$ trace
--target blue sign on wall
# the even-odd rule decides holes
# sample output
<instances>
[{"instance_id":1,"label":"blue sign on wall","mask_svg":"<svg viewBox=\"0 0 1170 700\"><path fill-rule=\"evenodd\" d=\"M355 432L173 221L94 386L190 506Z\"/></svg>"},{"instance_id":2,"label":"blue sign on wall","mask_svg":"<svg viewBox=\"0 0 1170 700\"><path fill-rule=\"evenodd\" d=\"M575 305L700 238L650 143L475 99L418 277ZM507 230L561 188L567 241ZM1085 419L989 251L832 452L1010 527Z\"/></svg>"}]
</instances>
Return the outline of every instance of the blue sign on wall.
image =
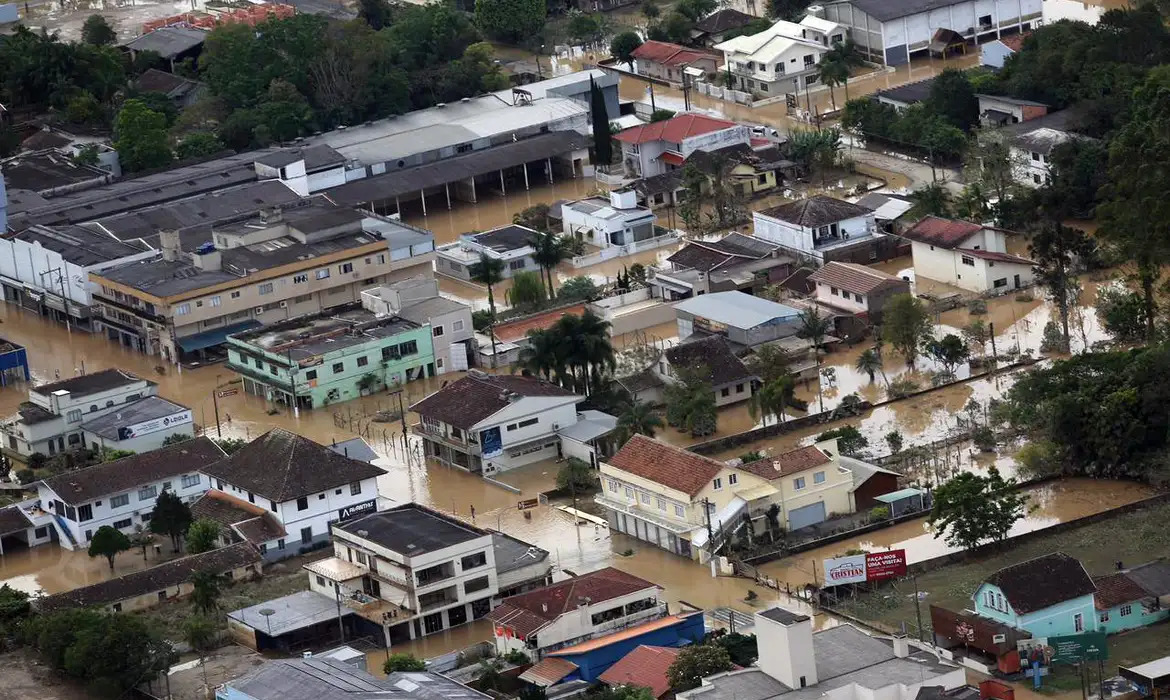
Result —
<instances>
[{"instance_id":1,"label":"blue sign on wall","mask_svg":"<svg viewBox=\"0 0 1170 700\"><path fill-rule=\"evenodd\" d=\"M491 458L497 456L502 453L502 439L501 432L499 427L494 427L480 432L480 437L483 458Z\"/></svg>"}]
</instances>

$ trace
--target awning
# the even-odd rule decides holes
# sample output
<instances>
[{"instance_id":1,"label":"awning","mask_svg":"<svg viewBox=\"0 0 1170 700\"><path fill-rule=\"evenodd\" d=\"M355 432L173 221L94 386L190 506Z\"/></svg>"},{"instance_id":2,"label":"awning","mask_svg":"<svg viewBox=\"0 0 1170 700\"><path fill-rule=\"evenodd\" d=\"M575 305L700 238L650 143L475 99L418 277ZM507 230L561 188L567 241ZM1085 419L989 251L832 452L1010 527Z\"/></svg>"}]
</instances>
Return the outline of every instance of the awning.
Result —
<instances>
[{"instance_id":1,"label":"awning","mask_svg":"<svg viewBox=\"0 0 1170 700\"><path fill-rule=\"evenodd\" d=\"M685 162L685 157L679 153L671 151L665 151L657 158L662 162L677 166L682 166Z\"/></svg>"},{"instance_id":2,"label":"awning","mask_svg":"<svg viewBox=\"0 0 1170 700\"><path fill-rule=\"evenodd\" d=\"M192 352L223 344L229 335L254 328L263 325L257 320L248 320L225 326L221 328L206 331L177 339L177 343L184 352Z\"/></svg>"},{"instance_id":3,"label":"awning","mask_svg":"<svg viewBox=\"0 0 1170 700\"><path fill-rule=\"evenodd\" d=\"M766 483L748 489L736 492L736 495L750 502L776 494L779 490L770 484Z\"/></svg>"},{"instance_id":4,"label":"awning","mask_svg":"<svg viewBox=\"0 0 1170 700\"><path fill-rule=\"evenodd\" d=\"M890 504L902 500L925 494L922 490L914 488L908 488L874 497L876 501Z\"/></svg>"},{"instance_id":5,"label":"awning","mask_svg":"<svg viewBox=\"0 0 1170 700\"><path fill-rule=\"evenodd\" d=\"M540 661L520 675L518 679L543 687L548 687L554 685L578 669L576 664L566 659L551 657Z\"/></svg>"}]
</instances>

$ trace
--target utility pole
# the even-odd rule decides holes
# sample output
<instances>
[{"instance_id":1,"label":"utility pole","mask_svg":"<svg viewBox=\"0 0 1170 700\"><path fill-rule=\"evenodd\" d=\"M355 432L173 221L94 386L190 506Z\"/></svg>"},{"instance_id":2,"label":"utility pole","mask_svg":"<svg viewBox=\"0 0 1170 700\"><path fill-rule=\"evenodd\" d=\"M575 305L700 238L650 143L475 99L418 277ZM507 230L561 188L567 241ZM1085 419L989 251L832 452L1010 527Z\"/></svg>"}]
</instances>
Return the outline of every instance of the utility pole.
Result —
<instances>
[{"instance_id":1,"label":"utility pole","mask_svg":"<svg viewBox=\"0 0 1170 700\"><path fill-rule=\"evenodd\" d=\"M216 378L216 384L213 389L212 394L215 418L217 430L217 436L222 439L222 430L218 408L218 395L220 383L219 382L219 376L217 373Z\"/></svg>"},{"instance_id":2,"label":"utility pole","mask_svg":"<svg viewBox=\"0 0 1170 700\"><path fill-rule=\"evenodd\" d=\"M919 641L925 643L926 640L923 637L923 627L921 614L919 590L916 575L913 578L915 597L915 608L917 623L917 628Z\"/></svg>"},{"instance_id":3,"label":"utility pole","mask_svg":"<svg viewBox=\"0 0 1170 700\"><path fill-rule=\"evenodd\" d=\"M345 636L344 619L342 615L341 605L340 582L334 582L335 597L336 603L339 628L341 642L345 643Z\"/></svg>"},{"instance_id":4,"label":"utility pole","mask_svg":"<svg viewBox=\"0 0 1170 700\"><path fill-rule=\"evenodd\" d=\"M57 274L57 280L61 291L62 307L68 332L71 332L71 324L69 319L68 306L68 298L66 293L62 268L58 267L48 269L40 273L42 288L48 289L51 288L52 280L47 287L44 281L44 275L55 273Z\"/></svg>"},{"instance_id":5,"label":"utility pole","mask_svg":"<svg viewBox=\"0 0 1170 700\"><path fill-rule=\"evenodd\" d=\"M654 85L653 81L649 81L649 92L651 103L652 112L657 111L656 107L654 89Z\"/></svg>"},{"instance_id":6,"label":"utility pole","mask_svg":"<svg viewBox=\"0 0 1170 700\"><path fill-rule=\"evenodd\" d=\"M296 377L298 367L293 362L291 356L291 348L286 351L288 366L289 385L291 393L293 409L295 418L299 418L299 409L296 392Z\"/></svg>"},{"instance_id":7,"label":"utility pole","mask_svg":"<svg viewBox=\"0 0 1170 700\"><path fill-rule=\"evenodd\" d=\"M989 336L992 348L993 363L997 356L997 352L996 348L995 339L994 323L989 321L988 326Z\"/></svg>"}]
</instances>

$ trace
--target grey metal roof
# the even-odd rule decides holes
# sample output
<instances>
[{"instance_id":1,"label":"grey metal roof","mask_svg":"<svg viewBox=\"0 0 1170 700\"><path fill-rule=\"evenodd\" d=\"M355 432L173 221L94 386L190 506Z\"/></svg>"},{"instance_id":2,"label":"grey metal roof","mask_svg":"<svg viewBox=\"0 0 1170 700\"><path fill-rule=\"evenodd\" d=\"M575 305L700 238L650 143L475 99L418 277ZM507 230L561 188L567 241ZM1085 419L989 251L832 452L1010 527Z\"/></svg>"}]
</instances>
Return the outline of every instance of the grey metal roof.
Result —
<instances>
[{"instance_id":1,"label":"grey metal roof","mask_svg":"<svg viewBox=\"0 0 1170 700\"><path fill-rule=\"evenodd\" d=\"M497 252L506 252L532 246L531 239L537 232L524 226L510 224L474 235L470 238L476 243Z\"/></svg>"},{"instance_id":2,"label":"grey metal roof","mask_svg":"<svg viewBox=\"0 0 1170 700\"><path fill-rule=\"evenodd\" d=\"M754 327L778 318L796 318L800 313L797 309L738 291L725 291L689 298L676 304L675 309L725 324L732 327L745 329Z\"/></svg>"},{"instance_id":3,"label":"grey metal roof","mask_svg":"<svg viewBox=\"0 0 1170 700\"><path fill-rule=\"evenodd\" d=\"M549 552L533 545L501 532L491 531L494 552L495 566L498 575L536 563L547 560Z\"/></svg>"},{"instance_id":4,"label":"grey metal roof","mask_svg":"<svg viewBox=\"0 0 1170 700\"><path fill-rule=\"evenodd\" d=\"M335 621L339 615L334 598L312 591L303 591L268 601L227 613L227 617L264 633L276 637L293 631L310 627L318 623L331 620ZM340 616L346 616L354 614L353 610L346 606L341 606ZM272 610L273 614L266 616L260 614L260 610Z\"/></svg>"},{"instance_id":5,"label":"grey metal roof","mask_svg":"<svg viewBox=\"0 0 1170 700\"><path fill-rule=\"evenodd\" d=\"M325 191L332 200L342 204L362 204L374 201L388 200L400 195L417 193L424 188L434 187L530 162L537 161L587 147L589 139L573 131L559 131L541 134L525 139L410 168L400 170L351 182ZM538 180L544 175L540 172L530 172L530 177Z\"/></svg>"},{"instance_id":6,"label":"grey metal roof","mask_svg":"<svg viewBox=\"0 0 1170 700\"><path fill-rule=\"evenodd\" d=\"M931 77L926 79L875 92L875 97L883 97L893 101L909 105L922 102L929 98L935 78Z\"/></svg>"},{"instance_id":7,"label":"grey metal roof","mask_svg":"<svg viewBox=\"0 0 1170 700\"><path fill-rule=\"evenodd\" d=\"M580 442L587 443L610 433L616 428L618 418L604 412L593 410L585 410L578 413L578 422L557 431L558 435L572 439Z\"/></svg>"},{"instance_id":8,"label":"grey metal roof","mask_svg":"<svg viewBox=\"0 0 1170 700\"><path fill-rule=\"evenodd\" d=\"M65 260L82 267L100 264L143 253L149 250L145 245L137 242L127 243L78 225L63 225L56 227L35 226L16 233L12 238L29 242L36 242L46 249L59 253Z\"/></svg>"},{"instance_id":9,"label":"grey metal roof","mask_svg":"<svg viewBox=\"0 0 1170 700\"><path fill-rule=\"evenodd\" d=\"M780 607L776 607L757 613L761 616L779 623L786 625L790 625L799 622L806 621L810 619L807 615L800 614L792 612Z\"/></svg>"},{"instance_id":10,"label":"grey metal roof","mask_svg":"<svg viewBox=\"0 0 1170 700\"><path fill-rule=\"evenodd\" d=\"M108 172L99 168L77 162L69 155L53 147L37 151L24 153L10 157L0 162L0 167L7 184L16 189L25 189L51 196L53 190L64 187L85 187L85 183L102 184L111 177Z\"/></svg>"},{"instance_id":11,"label":"grey metal roof","mask_svg":"<svg viewBox=\"0 0 1170 700\"><path fill-rule=\"evenodd\" d=\"M306 171L310 173L318 170L345 165L346 160L345 156L326 144L316 144L305 147L291 148L259 158L256 162L276 168L284 167L300 160L304 159Z\"/></svg>"},{"instance_id":12,"label":"grey metal roof","mask_svg":"<svg viewBox=\"0 0 1170 700\"><path fill-rule=\"evenodd\" d=\"M184 406L156 395L145 398L123 407L118 410L83 424L82 429L108 439L119 440L119 428L151 420L164 418L188 409Z\"/></svg>"},{"instance_id":13,"label":"grey metal roof","mask_svg":"<svg viewBox=\"0 0 1170 700\"><path fill-rule=\"evenodd\" d=\"M873 19L883 22L958 4L967 0L849 0L846 4L850 4L860 10Z\"/></svg>"},{"instance_id":14,"label":"grey metal roof","mask_svg":"<svg viewBox=\"0 0 1170 700\"><path fill-rule=\"evenodd\" d=\"M1170 561L1160 559L1133 568L1127 571L1127 576L1150 594L1158 597L1170 595Z\"/></svg>"},{"instance_id":15,"label":"grey metal roof","mask_svg":"<svg viewBox=\"0 0 1170 700\"><path fill-rule=\"evenodd\" d=\"M810 197L763 210L759 214L805 227L818 227L852 218L863 217L873 212L868 208L836 198L823 195L815 195Z\"/></svg>"},{"instance_id":16,"label":"grey metal roof","mask_svg":"<svg viewBox=\"0 0 1170 700\"><path fill-rule=\"evenodd\" d=\"M386 679L379 679L338 659L317 657L270 661L240 678L229 681L224 685L231 691L258 700L469 700L490 697L436 673L426 672L401 672L390 674Z\"/></svg>"},{"instance_id":17,"label":"grey metal roof","mask_svg":"<svg viewBox=\"0 0 1170 700\"><path fill-rule=\"evenodd\" d=\"M151 51L160 55L163 59L170 60L177 57L181 54L201 46L210 32L198 29L177 27L162 27L127 42L122 46L132 51Z\"/></svg>"},{"instance_id":18,"label":"grey metal roof","mask_svg":"<svg viewBox=\"0 0 1170 700\"><path fill-rule=\"evenodd\" d=\"M371 463L380 457L362 437L355 437L348 440L331 444L328 449L349 458Z\"/></svg>"}]
</instances>

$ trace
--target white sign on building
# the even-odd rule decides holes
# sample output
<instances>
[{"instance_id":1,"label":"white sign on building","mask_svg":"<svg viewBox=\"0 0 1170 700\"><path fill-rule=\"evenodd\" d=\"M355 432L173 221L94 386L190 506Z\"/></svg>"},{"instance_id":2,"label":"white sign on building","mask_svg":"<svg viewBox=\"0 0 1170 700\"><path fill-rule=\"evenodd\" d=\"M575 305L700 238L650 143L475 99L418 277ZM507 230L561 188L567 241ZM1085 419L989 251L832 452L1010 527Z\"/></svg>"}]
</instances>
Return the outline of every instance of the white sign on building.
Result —
<instances>
[{"instance_id":1,"label":"white sign on building","mask_svg":"<svg viewBox=\"0 0 1170 700\"><path fill-rule=\"evenodd\" d=\"M185 410L174 414L118 428L119 440L124 440L165 430L170 430L180 425L184 425L192 422L193 416L191 410Z\"/></svg>"}]
</instances>

